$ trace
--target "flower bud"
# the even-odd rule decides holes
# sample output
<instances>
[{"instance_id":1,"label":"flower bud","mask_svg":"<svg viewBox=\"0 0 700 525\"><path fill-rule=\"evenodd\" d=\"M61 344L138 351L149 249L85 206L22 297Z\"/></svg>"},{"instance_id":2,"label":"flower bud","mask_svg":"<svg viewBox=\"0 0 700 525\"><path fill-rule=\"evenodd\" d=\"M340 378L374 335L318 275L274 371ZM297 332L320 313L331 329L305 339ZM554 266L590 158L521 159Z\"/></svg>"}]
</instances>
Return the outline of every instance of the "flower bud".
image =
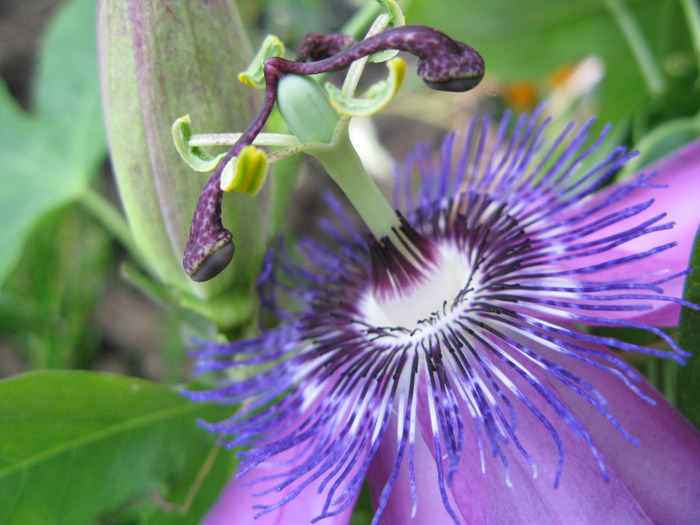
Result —
<instances>
[{"instance_id":1,"label":"flower bud","mask_svg":"<svg viewBox=\"0 0 700 525\"><path fill-rule=\"evenodd\" d=\"M124 210L137 245L150 268L146 269L161 282L180 291L182 295L206 299L220 294L235 282L249 285L251 272L260 262L266 235L266 224L261 200L241 199L224 204L224 216L234 235L247 248L237 256L232 267L208 284L193 283L183 270L181 260L197 199L207 176L193 172L180 158L173 144L171 125L182 114L194 115L194 128L211 132L225 132L245 128L253 113L252 91L238 82L237 77L253 56L233 0L219 0L192 3L184 0L165 1L100 1L98 19L98 40L103 102L113 166Z\"/></svg>"}]
</instances>

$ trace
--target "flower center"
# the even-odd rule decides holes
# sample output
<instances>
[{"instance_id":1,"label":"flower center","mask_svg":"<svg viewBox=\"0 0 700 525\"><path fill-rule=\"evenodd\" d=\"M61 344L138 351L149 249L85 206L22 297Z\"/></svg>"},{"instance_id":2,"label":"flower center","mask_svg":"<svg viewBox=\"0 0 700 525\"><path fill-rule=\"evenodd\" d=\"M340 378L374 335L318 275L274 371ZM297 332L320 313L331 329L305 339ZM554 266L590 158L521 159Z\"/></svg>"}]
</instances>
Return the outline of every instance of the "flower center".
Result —
<instances>
[{"instance_id":1,"label":"flower center","mask_svg":"<svg viewBox=\"0 0 700 525\"><path fill-rule=\"evenodd\" d=\"M415 330L420 327L423 322L440 316L445 312L449 311L464 289L469 286L472 272L471 265L466 255L451 243L444 241L436 246L436 256L430 267L425 269L423 279L410 285L409 289L404 289L398 294L382 294L377 292L376 288L369 286L361 298L359 309L363 316L363 321L371 326L379 328Z\"/></svg>"}]
</instances>

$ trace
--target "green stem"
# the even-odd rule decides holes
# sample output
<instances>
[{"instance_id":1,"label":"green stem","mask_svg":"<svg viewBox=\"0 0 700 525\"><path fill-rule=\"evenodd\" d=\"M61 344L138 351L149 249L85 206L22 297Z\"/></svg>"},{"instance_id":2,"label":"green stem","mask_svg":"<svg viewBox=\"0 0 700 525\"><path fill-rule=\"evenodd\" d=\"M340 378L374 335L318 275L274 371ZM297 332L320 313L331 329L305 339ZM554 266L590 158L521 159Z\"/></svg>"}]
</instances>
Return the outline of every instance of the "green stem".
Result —
<instances>
[{"instance_id":1,"label":"green stem","mask_svg":"<svg viewBox=\"0 0 700 525\"><path fill-rule=\"evenodd\" d=\"M663 380L663 391L664 395L669 402L675 406L677 405L677 388L678 364L674 361L670 359L665 359L662 366Z\"/></svg>"},{"instance_id":2,"label":"green stem","mask_svg":"<svg viewBox=\"0 0 700 525\"><path fill-rule=\"evenodd\" d=\"M139 264L143 269L150 269L151 267L135 243L128 226L122 214L106 199L100 194L92 189L88 188L86 192L81 197L80 202L89 213L98 220L103 227L122 245Z\"/></svg>"},{"instance_id":3,"label":"green stem","mask_svg":"<svg viewBox=\"0 0 700 525\"><path fill-rule=\"evenodd\" d=\"M648 43L636 21L630 12L621 0L603 0L611 14L623 33L640 68L650 94L654 97L660 96L666 89L666 83L662 73L657 64L649 47Z\"/></svg>"},{"instance_id":4,"label":"green stem","mask_svg":"<svg viewBox=\"0 0 700 525\"><path fill-rule=\"evenodd\" d=\"M695 56L698 62L698 68L700 71L700 4L697 3L697 0L679 0L680 4L684 11L688 24L689 31Z\"/></svg>"},{"instance_id":5,"label":"green stem","mask_svg":"<svg viewBox=\"0 0 700 525\"><path fill-rule=\"evenodd\" d=\"M349 35L357 39L361 38L363 34L373 22L382 12L382 6L377 2L371 2L355 13L349 21L345 24L341 30L342 33Z\"/></svg>"},{"instance_id":6,"label":"green stem","mask_svg":"<svg viewBox=\"0 0 700 525\"><path fill-rule=\"evenodd\" d=\"M328 173L348 198L351 204L355 208L374 236L378 239L388 236L393 236L392 229L399 227L398 217L370 176L366 172L358 155L352 146L346 132L341 131L335 135L340 138L328 148L319 149L310 153L319 160Z\"/></svg>"}]
</instances>

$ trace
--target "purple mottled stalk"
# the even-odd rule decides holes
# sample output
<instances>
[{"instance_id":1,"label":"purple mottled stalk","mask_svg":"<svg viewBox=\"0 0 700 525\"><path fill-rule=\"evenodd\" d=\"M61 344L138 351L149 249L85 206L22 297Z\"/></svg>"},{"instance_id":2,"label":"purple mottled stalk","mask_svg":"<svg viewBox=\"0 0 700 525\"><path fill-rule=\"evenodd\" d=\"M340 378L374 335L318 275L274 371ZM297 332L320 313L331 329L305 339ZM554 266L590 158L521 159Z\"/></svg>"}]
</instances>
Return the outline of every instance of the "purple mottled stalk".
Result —
<instances>
[{"instance_id":1,"label":"purple mottled stalk","mask_svg":"<svg viewBox=\"0 0 700 525\"><path fill-rule=\"evenodd\" d=\"M356 43L331 57L312 63L293 62L277 58L268 59L271 65L286 73L305 75L312 75L340 69L363 57L385 50L396 50L408 52L418 57L418 75L433 89L449 91L466 91L475 87L484 76L484 62L479 53L468 45L452 39L443 33L428 27L417 25L405 25L390 28L376 35Z\"/></svg>"},{"instance_id":2,"label":"purple mottled stalk","mask_svg":"<svg viewBox=\"0 0 700 525\"><path fill-rule=\"evenodd\" d=\"M233 253L230 235L224 228L220 216L222 191L218 186L224 166L246 146L252 143L264 125L274 106L279 79L286 74L311 75L342 69L360 58L385 50L392 49L409 52L418 57L418 73L428 86L434 89L450 91L464 91L474 88L484 75L484 62L478 52L466 44L453 40L441 32L420 25L406 25L388 29L376 35L353 45L328 58L310 63L286 60L278 57L267 58L264 63L264 73L266 84L266 96L258 114L237 142L230 149L211 175L197 204L196 211L190 227L190 235L183 257L184 270L195 280L206 280L216 275L227 266ZM222 248L227 249L224 256L213 256ZM341 45L334 37L331 47L335 49ZM320 39L317 35L313 40L318 44ZM302 50L303 59L306 51Z\"/></svg>"},{"instance_id":3,"label":"purple mottled stalk","mask_svg":"<svg viewBox=\"0 0 700 525\"><path fill-rule=\"evenodd\" d=\"M184 268L187 274L196 282L206 281L214 277L231 262L234 254L234 245L231 233L223 227L221 220L221 211L223 191L220 189L219 178L211 176L208 180L199 197L191 223L191 227L197 234L191 234L185 247Z\"/></svg>"},{"instance_id":4,"label":"purple mottled stalk","mask_svg":"<svg viewBox=\"0 0 700 525\"><path fill-rule=\"evenodd\" d=\"M183 254L183 266L187 274L195 281L206 281L216 276L227 267L233 257L234 245L231 233L223 226L221 218L221 208L223 192L220 187L221 174L226 164L246 146L251 144L262 129L273 108L279 76L265 68L265 74L267 89L263 104L256 117L248 127L240 138L221 160L208 179L199 196L190 225L190 234Z\"/></svg>"}]
</instances>

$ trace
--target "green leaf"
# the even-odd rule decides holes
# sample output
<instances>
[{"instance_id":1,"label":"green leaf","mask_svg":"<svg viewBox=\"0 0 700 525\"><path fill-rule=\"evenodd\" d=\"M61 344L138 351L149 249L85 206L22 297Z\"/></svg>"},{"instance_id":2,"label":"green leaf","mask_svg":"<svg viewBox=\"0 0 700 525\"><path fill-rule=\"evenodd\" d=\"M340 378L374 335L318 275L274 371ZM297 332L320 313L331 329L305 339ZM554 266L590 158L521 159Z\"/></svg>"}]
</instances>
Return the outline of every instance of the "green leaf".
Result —
<instances>
[{"instance_id":1,"label":"green leaf","mask_svg":"<svg viewBox=\"0 0 700 525\"><path fill-rule=\"evenodd\" d=\"M0 285L19 261L24 242L39 220L53 210L77 199L85 190L99 163L106 153L106 141L102 124L95 52L95 3L91 0L77 0L67 3L50 25L41 49L35 93L35 113L27 114L19 108L4 84L0 83L0 185L0 245Z\"/></svg>"},{"instance_id":2,"label":"green leaf","mask_svg":"<svg viewBox=\"0 0 700 525\"><path fill-rule=\"evenodd\" d=\"M93 166L104 157L106 144L99 87L96 42L96 2L88 0L74 0L68 2L52 23L43 39L33 86L33 109L40 118L51 123L63 133L61 144L76 166Z\"/></svg>"},{"instance_id":3,"label":"green leaf","mask_svg":"<svg viewBox=\"0 0 700 525\"><path fill-rule=\"evenodd\" d=\"M209 455L215 438L195 425L196 419L219 420L231 414L231 408L189 402L172 389L140 379L83 371L53 371L31 373L0 382L0 496L0 522L6 525L35 523L72 524L91 523L97 517L137 496L148 498L156 488L165 500L177 494L196 468L196 458ZM222 485L225 477L219 472L216 483ZM216 491L210 488L208 498L212 500Z\"/></svg>"},{"instance_id":4,"label":"green leaf","mask_svg":"<svg viewBox=\"0 0 700 525\"><path fill-rule=\"evenodd\" d=\"M693 423L696 427L700 428L700 311L683 307L681 314L678 343L681 348L693 354L684 367L678 371L678 407ZM685 301L700 305L700 229L695 240L690 263L693 272L687 276L684 297Z\"/></svg>"}]
</instances>

